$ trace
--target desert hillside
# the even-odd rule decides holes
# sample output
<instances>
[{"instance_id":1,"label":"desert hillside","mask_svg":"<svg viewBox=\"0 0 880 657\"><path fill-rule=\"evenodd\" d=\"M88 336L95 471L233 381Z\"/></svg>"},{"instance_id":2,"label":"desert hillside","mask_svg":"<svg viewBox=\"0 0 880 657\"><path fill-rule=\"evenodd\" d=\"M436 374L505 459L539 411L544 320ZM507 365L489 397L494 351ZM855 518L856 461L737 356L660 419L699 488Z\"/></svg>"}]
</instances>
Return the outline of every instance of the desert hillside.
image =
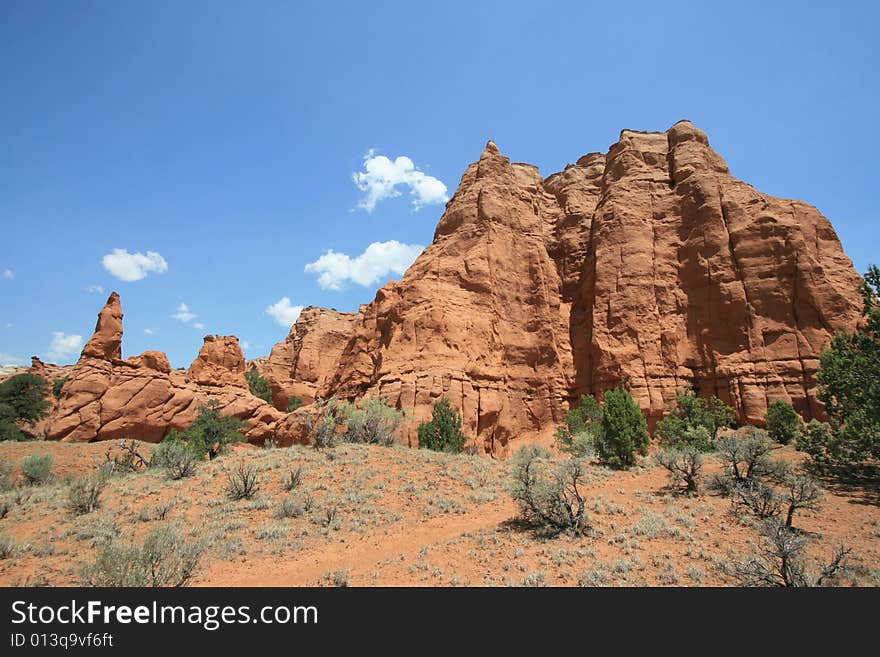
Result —
<instances>
[{"instance_id":1,"label":"desert hillside","mask_svg":"<svg viewBox=\"0 0 880 657\"><path fill-rule=\"evenodd\" d=\"M69 507L69 479L93 473L108 449L120 453L112 444L0 443L0 461L17 465L10 475L16 478L27 455L51 454L51 478L45 484L25 487L4 495L1 529L0 585L79 585L109 545L138 545L155 529L178 531L179 543L198 542L204 550L196 561L189 585L238 586L342 585L363 586L558 586L731 585L740 583L731 573L737 564L762 553L761 523L753 514L737 511L729 498L706 492L694 497L679 494L667 481L666 471L647 458L627 473L591 465L584 484L589 529L582 535L549 535L520 520L518 506L507 492L512 462L462 454L452 455L399 447L343 445L323 450L300 446L266 449L240 445L215 461L198 465L194 476L175 481L157 468L110 478L95 511L78 515ZM797 511L794 525L810 539L805 560L812 573L842 544L851 549L849 572L834 583L880 585L880 511L871 494L831 485L818 511ZM226 475L242 463L255 467L258 489L250 499L230 500ZM787 447L773 449L773 458L798 461L801 455ZM722 470L718 457L708 457L705 474ZM301 469L301 483L287 491L291 473ZM140 444L137 448L148 454L152 445Z\"/></svg>"}]
</instances>

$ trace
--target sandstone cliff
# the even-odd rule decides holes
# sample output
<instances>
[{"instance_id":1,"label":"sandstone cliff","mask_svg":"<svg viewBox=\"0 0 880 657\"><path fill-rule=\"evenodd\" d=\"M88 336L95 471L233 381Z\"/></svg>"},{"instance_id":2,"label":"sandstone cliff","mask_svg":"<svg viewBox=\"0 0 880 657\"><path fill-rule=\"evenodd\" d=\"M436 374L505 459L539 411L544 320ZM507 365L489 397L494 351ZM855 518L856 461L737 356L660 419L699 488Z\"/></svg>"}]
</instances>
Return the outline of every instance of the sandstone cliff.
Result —
<instances>
[{"instance_id":1,"label":"sandstone cliff","mask_svg":"<svg viewBox=\"0 0 880 657\"><path fill-rule=\"evenodd\" d=\"M468 168L437 227L434 240L399 281L387 284L356 316L309 308L261 367L283 404L287 396L382 396L420 420L428 416L433 402L444 394L462 411L466 431L488 451L503 454L510 438L534 434L559 422L570 403L584 392L598 394L625 381L653 424L679 388L691 383L702 394L716 394L737 409L740 421L760 423L771 400L790 400L806 419L823 414L814 392L819 352L837 328L853 326L859 317L858 278L830 223L812 205L768 196L732 177L723 159L710 148L706 134L684 120L663 133L624 130L607 154L592 153L545 179L531 165L512 163L490 141L479 160Z\"/></svg>"}]
</instances>

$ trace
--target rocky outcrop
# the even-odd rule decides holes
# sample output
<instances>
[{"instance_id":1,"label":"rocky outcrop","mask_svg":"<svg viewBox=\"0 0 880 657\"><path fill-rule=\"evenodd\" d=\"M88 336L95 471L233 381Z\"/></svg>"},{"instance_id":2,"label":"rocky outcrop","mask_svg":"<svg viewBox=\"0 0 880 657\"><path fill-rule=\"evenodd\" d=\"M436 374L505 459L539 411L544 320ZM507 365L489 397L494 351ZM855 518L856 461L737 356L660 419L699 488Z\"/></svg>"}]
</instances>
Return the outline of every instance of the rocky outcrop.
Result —
<instances>
[{"instance_id":1,"label":"rocky outcrop","mask_svg":"<svg viewBox=\"0 0 880 657\"><path fill-rule=\"evenodd\" d=\"M307 307L301 313L286 339L274 346L268 358L253 362L260 375L269 379L275 407L286 411L290 399L297 396L305 403L312 403L326 386L328 381L337 371L339 357L350 339L358 313L341 313L331 309Z\"/></svg>"},{"instance_id":2,"label":"rocky outcrop","mask_svg":"<svg viewBox=\"0 0 880 657\"><path fill-rule=\"evenodd\" d=\"M693 384L702 395L717 395L735 407L741 421L761 424L769 401L784 398L808 418L823 414L814 392L819 353L838 327L852 327L859 317L858 277L827 219L808 204L767 196L733 177L702 131L684 120L663 133L624 130L607 154L592 153L545 179L531 165L512 163L490 141L478 161L469 166L437 227L434 240L400 280L380 289L374 301L342 322L317 322L326 311L311 309L300 318L286 341L277 345L263 369L276 391L308 390L308 397L381 395L419 420L428 416L433 402L445 394L462 412L466 431L490 452L503 454L510 439L540 432L558 423L569 404L583 393L597 394L625 382L653 424L680 387ZM306 350L310 367L296 364Z\"/></svg>"},{"instance_id":3,"label":"rocky outcrop","mask_svg":"<svg viewBox=\"0 0 880 657\"><path fill-rule=\"evenodd\" d=\"M186 372L186 379L201 385L216 386L230 386L247 387L244 375L245 371L245 360L240 346L236 336L225 336L209 335L204 337L204 343L197 357Z\"/></svg>"},{"instance_id":4,"label":"rocky outcrop","mask_svg":"<svg viewBox=\"0 0 880 657\"><path fill-rule=\"evenodd\" d=\"M122 359L121 343L123 332L123 315L120 298L116 292L112 292L105 305L99 314L95 330L92 337L82 350L82 357L95 358L110 361Z\"/></svg>"},{"instance_id":5,"label":"rocky outcrop","mask_svg":"<svg viewBox=\"0 0 880 657\"><path fill-rule=\"evenodd\" d=\"M172 370L165 353L150 350L127 360L121 359L122 311L119 297L114 292L100 314L95 334L84 349L78 362L70 371L57 406L46 427L46 438L69 441L86 441L127 438L158 442L172 428L185 429L196 419L198 408L210 399L218 399L223 414L233 415L246 421L246 434L249 440L259 443L268 438L289 442L296 427L294 421L250 393L244 381L244 359L236 337L230 336L208 336L198 357L186 373ZM283 419L287 424L283 437L276 434L276 425Z\"/></svg>"}]
</instances>

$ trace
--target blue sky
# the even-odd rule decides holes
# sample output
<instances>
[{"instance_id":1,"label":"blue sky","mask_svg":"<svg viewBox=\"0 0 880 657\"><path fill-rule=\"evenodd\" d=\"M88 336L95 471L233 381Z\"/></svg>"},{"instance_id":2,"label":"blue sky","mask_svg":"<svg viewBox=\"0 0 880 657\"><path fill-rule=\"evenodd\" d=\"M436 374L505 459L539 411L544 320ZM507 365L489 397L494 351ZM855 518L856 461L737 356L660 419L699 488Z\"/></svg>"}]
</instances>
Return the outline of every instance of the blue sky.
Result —
<instances>
[{"instance_id":1,"label":"blue sky","mask_svg":"<svg viewBox=\"0 0 880 657\"><path fill-rule=\"evenodd\" d=\"M250 359L265 354L289 332L266 309L321 305L349 311L368 301L418 245L430 244L445 194L452 195L462 173L491 137L512 160L536 163L546 176L587 152L608 149L622 128L662 130L684 117L703 128L736 175L764 192L811 202L830 218L860 273L879 258L876 252L879 61L875 32L880 14L874 3L738 2L464 2L420 3L76 1L2 0L0 15L0 361L26 360L34 353L60 363L77 358L76 335L88 340L107 293L119 291L125 312L124 356L152 348L166 351L175 367L189 365L206 333L238 334ZM388 156L365 171L365 155ZM338 254L309 268L329 250Z\"/></svg>"}]
</instances>

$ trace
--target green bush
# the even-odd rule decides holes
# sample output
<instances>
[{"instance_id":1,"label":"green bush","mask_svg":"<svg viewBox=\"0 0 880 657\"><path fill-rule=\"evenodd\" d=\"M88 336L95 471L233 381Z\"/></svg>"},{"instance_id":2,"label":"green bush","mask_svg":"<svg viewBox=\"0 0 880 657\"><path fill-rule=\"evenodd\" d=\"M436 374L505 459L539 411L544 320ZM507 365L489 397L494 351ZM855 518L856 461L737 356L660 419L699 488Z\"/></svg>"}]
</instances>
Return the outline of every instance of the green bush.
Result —
<instances>
[{"instance_id":1,"label":"green bush","mask_svg":"<svg viewBox=\"0 0 880 657\"><path fill-rule=\"evenodd\" d=\"M53 395L56 400L60 398L63 387L67 381L69 377L63 377L54 379L52 389Z\"/></svg>"},{"instance_id":2,"label":"green bush","mask_svg":"<svg viewBox=\"0 0 880 657\"><path fill-rule=\"evenodd\" d=\"M273 403L273 396L269 382L267 378L260 376L256 367L251 367L245 374L245 375L251 394L271 404Z\"/></svg>"},{"instance_id":3,"label":"green bush","mask_svg":"<svg viewBox=\"0 0 880 657\"><path fill-rule=\"evenodd\" d=\"M182 587L190 580L204 551L201 542L187 539L179 528L171 526L160 526L150 532L142 544L121 544L114 541L105 546L98 554L96 559L81 571L81 583L86 586L111 587Z\"/></svg>"},{"instance_id":4,"label":"green bush","mask_svg":"<svg viewBox=\"0 0 880 657\"><path fill-rule=\"evenodd\" d=\"M42 377L29 373L23 373L11 377L0 383L0 440L23 440L31 437L29 433L22 431L20 424L29 427L44 417L51 405L46 398L50 390L48 382Z\"/></svg>"},{"instance_id":5,"label":"green bush","mask_svg":"<svg viewBox=\"0 0 880 657\"><path fill-rule=\"evenodd\" d=\"M212 460L227 451L229 444L245 440L244 435L239 431L244 425L243 421L233 416L222 415L220 411L220 402L216 400L211 400L206 404L200 407L196 421L179 435L181 440L198 455L206 455Z\"/></svg>"},{"instance_id":6,"label":"green bush","mask_svg":"<svg viewBox=\"0 0 880 657\"><path fill-rule=\"evenodd\" d=\"M340 405L340 413L345 418L346 428L343 438L348 442L389 446L394 444L396 432L403 418L402 411L390 407L385 400L367 397L361 400L359 405L346 402Z\"/></svg>"},{"instance_id":7,"label":"green bush","mask_svg":"<svg viewBox=\"0 0 880 657\"><path fill-rule=\"evenodd\" d=\"M507 490L518 504L522 519L536 527L554 533L568 531L583 533L590 529L585 499L579 487L584 484L585 470L582 460L570 459L563 461L552 461L549 451L539 446L522 446L512 459L512 476Z\"/></svg>"},{"instance_id":8,"label":"green bush","mask_svg":"<svg viewBox=\"0 0 880 657\"><path fill-rule=\"evenodd\" d=\"M21 467L22 474L29 485L41 485L47 483L52 477L51 468L53 461L51 454L46 454L38 455L31 455L25 458Z\"/></svg>"},{"instance_id":9,"label":"green bush","mask_svg":"<svg viewBox=\"0 0 880 657\"><path fill-rule=\"evenodd\" d=\"M69 484L67 498L67 506L75 515L81 515L93 512L100 506L100 496L107 482L106 477L101 473L87 477L80 477L75 479Z\"/></svg>"},{"instance_id":10,"label":"green bush","mask_svg":"<svg viewBox=\"0 0 880 657\"><path fill-rule=\"evenodd\" d=\"M9 490L14 488L15 483L11 475L13 468L13 464L0 457L0 492Z\"/></svg>"},{"instance_id":11,"label":"green bush","mask_svg":"<svg viewBox=\"0 0 880 657\"><path fill-rule=\"evenodd\" d=\"M650 442L645 417L629 392L622 388L606 391L602 411L601 431L597 432L595 442L598 455L601 461L614 468L628 468L634 464L636 453L646 455Z\"/></svg>"},{"instance_id":12,"label":"green bush","mask_svg":"<svg viewBox=\"0 0 880 657\"><path fill-rule=\"evenodd\" d=\"M303 399L297 396L293 396L288 399L287 409L286 409L288 413L292 412L303 406L304 402Z\"/></svg>"},{"instance_id":13,"label":"green bush","mask_svg":"<svg viewBox=\"0 0 880 657\"><path fill-rule=\"evenodd\" d=\"M834 432L829 424L812 419L796 438L796 449L805 452L811 457L814 467L819 470L824 470L835 462L835 455L842 451L835 442L840 435Z\"/></svg>"},{"instance_id":14,"label":"green bush","mask_svg":"<svg viewBox=\"0 0 880 657\"><path fill-rule=\"evenodd\" d=\"M164 441L157 446L153 452L149 465L150 468L159 468L164 469L170 479L177 480L194 475L198 463L201 457L181 441L177 432L173 431Z\"/></svg>"},{"instance_id":15,"label":"green bush","mask_svg":"<svg viewBox=\"0 0 880 657\"><path fill-rule=\"evenodd\" d=\"M602 407L592 395L582 395L578 406L568 411L564 418L564 424L557 429L555 439L560 450L578 458L590 458L594 455L597 435L601 430L602 422Z\"/></svg>"},{"instance_id":16,"label":"green bush","mask_svg":"<svg viewBox=\"0 0 880 657\"><path fill-rule=\"evenodd\" d=\"M670 405L667 415L657 424L656 433L663 447L680 447L689 445L703 451L712 451L719 429L733 425L735 410L716 397L706 398L699 397L692 388L688 387L677 394L674 402ZM703 432L696 429L703 428L708 436L708 441Z\"/></svg>"},{"instance_id":17,"label":"green bush","mask_svg":"<svg viewBox=\"0 0 880 657\"><path fill-rule=\"evenodd\" d=\"M418 428L419 447L439 451L457 453L461 452L467 440L461 428L462 422L461 415L451 407L449 400L444 397L434 404L431 421L421 423Z\"/></svg>"},{"instance_id":18,"label":"green bush","mask_svg":"<svg viewBox=\"0 0 880 657\"><path fill-rule=\"evenodd\" d=\"M766 425L770 438L782 444L787 444L796 439L800 435L803 424L800 416L791 404L781 400L775 400L769 406L765 419Z\"/></svg>"},{"instance_id":19,"label":"green bush","mask_svg":"<svg viewBox=\"0 0 880 657\"><path fill-rule=\"evenodd\" d=\"M823 449L815 448L832 464L845 466L862 465L880 458L880 269L871 265L859 289L863 299L863 320L855 334L842 330L834 337L829 347L821 353L817 378L819 385L819 398L824 404L830 420L830 435L819 432L809 439L815 445L820 438L827 440Z\"/></svg>"}]
</instances>

